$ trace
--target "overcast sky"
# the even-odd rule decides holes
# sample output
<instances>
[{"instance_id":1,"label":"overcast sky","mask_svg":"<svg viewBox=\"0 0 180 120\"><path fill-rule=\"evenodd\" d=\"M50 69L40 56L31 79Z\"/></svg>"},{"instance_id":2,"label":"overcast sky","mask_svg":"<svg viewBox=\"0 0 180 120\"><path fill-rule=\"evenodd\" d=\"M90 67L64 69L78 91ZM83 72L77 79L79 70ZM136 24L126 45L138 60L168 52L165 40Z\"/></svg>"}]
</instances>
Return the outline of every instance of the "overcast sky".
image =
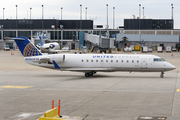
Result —
<instances>
[{"instance_id":1,"label":"overcast sky","mask_svg":"<svg viewBox=\"0 0 180 120\"><path fill-rule=\"evenodd\" d=\"M25 19L30 18L30 8L32 8L31 13L31 18L36 19L41 19L42 17L42 6L40 5L44 5L44 18L47 19L60 19L61 17L61 7L63 7L62 14L62 19L80 19L80 4L82 4L82 18L85 19L85 7L87 7L87 18L90 19L94 20L94 25L102 25L104 26L104 28L107 23L107 9L106 4L108 4L108 18L109 27L112 28L113 26L113 7L115 7L115 27L122 26L123 26L123 23L124 19L128 19L132 18L132 15L139 16L139 5L140 3L142 7L145 7L144 11L144 15L146 19L171 19L171 4L173 4L174 8L174 18L175 22L174 27L176 29L180 29L180 1L178 0L1 0L0 9L0 17L2 20L3 16L3 8L5 8L4 13L5 20L6 19L15 19L16 17L16 9L15 5L18 5L18 19ZM143 12L141 10L141 17Z\"/></svg>"}]
</instances>

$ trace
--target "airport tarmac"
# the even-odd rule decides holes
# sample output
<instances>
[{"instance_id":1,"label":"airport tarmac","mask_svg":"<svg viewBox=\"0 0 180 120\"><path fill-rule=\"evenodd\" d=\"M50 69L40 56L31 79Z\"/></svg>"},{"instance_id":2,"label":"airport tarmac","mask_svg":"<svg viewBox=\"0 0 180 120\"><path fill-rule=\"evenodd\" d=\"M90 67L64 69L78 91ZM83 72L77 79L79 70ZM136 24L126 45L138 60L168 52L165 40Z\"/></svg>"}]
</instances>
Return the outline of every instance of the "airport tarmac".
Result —
<instances>
[{"instance_id":1,"label":"airport tarmac","mask_svg":"<svg viewBox=\"0 0 180 120\"><path fill-rule=\"evenodd\" d=\"M180 65L180 53L174 52L172 57L170 53L159 53L155 52L151 53L142 53L145 54L154 54L159 56L176 66L177 69L165 73L165 77L160 79L160 73L155 72L151 73L134 72L130 73L126 72L114 72L110 73L104 72L99 72L92 77L86 78L83 73L75 72L64 72L33 66L25 63L22 58L20 51L14 51L14 55L11 55L11 52L1 50L0 53L0 120L34 120L43 115L43 113L51 108L51 101L55 99L55 107L57 107L59 98L61 101L61 115L70 117L75 120L180 120L180 77L179 73ZM123 52L113 52L116 53L125 53ZM143 54L139 52L135 52L138 54Z\"/></svg>"}]
</instances>

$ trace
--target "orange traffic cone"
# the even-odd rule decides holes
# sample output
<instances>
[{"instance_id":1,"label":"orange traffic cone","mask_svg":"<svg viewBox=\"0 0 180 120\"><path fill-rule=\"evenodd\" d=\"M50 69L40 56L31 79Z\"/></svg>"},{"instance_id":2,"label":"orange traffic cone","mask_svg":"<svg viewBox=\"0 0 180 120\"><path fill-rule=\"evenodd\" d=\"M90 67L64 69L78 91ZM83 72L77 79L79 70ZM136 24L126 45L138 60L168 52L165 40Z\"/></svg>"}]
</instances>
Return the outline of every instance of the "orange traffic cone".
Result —
<instances>
[{"instance_id":1,"label":"orange traffic cone","mask_svg":"<svg viewBox=\"0 0 180 120\"><path fill-rule=\"evenodd\" d=\"M171 56L173 56L173 52L172 51Z\"/></svg>"}]
</instances>

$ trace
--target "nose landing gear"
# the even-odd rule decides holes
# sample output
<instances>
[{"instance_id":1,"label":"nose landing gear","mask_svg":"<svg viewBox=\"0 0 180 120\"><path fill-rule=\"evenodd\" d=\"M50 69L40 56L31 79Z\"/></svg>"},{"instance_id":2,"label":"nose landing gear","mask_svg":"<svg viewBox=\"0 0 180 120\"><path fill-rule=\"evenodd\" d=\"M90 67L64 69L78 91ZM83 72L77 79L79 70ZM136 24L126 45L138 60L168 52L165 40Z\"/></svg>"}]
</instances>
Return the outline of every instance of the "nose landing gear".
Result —
<instances>
[{"instance_id":1,"label":"nose landing gear","mask_svg":"<svg viewBox=\"0 0 180 120\"><path fill-rule=\"evenodd\" d=\"M163 78L164 78L164 72L161 72L160 77Z\"/></svg>"}]
</instances>

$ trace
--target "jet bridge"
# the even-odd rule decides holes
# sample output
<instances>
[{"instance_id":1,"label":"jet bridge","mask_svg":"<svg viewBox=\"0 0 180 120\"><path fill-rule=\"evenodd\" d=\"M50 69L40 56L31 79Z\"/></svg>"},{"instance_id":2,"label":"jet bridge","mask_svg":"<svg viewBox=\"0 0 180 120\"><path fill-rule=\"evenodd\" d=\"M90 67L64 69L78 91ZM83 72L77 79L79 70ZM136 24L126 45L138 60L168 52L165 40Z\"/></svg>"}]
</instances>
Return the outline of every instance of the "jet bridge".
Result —
<instances>
[{"instance_id":1,"label":"jet bridge","mask_svg":"<svg viewBox=\"0 0 180 120\"><path fill-rule=\"evenodd\" d=\"M110 47L110 49L114 48L114 44L115 38L109 38L99 35L97 35L85 33L84 40L89 42L93 44L94 45L98 46L104 49L109 49Z\"/></svg>"}]
</instances>

